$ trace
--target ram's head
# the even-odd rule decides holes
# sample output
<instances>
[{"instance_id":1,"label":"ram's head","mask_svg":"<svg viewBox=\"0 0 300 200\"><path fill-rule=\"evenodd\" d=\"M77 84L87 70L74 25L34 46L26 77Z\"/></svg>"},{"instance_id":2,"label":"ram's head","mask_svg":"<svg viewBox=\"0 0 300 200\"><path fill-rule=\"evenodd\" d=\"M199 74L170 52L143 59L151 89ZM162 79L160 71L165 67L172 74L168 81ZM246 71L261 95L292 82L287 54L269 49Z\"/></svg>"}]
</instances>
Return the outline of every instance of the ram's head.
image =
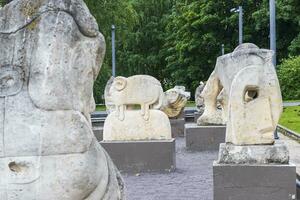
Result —
<instances>
[{"instance_id":1,"label":"ram's head","mask_svg":"<svg viewBox=\"0 0 300 200\"><path fill-rule=\"evenodd\" d=\"M127 83L127 79L124 77L118 76L120 77L116 77L114 80L112 85L113 89L118 90L116 91L121 91L126 87Z\"/></svg>"}]
</instances>

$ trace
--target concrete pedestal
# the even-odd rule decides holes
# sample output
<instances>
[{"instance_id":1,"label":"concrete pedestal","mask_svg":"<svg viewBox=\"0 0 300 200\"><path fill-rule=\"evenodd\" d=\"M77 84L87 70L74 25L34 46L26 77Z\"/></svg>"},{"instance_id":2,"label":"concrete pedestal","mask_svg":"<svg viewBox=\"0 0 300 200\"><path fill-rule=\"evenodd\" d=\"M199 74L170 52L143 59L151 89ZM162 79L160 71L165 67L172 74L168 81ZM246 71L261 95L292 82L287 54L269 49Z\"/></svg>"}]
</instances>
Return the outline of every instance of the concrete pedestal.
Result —
<instances>
[{"instance_id":1,"label":"concrete pedestal","mask_svg":"<svg viewBox=\"0 0 300 200\"><path fill-rule=\"evenodd\" d=\"M135 173L144 172L169 172L175 170L176 166L175 143L175 138L170 140L140 141L101 141L100 143L102 146L108 153L117 167L121 172Z\"/></svg>"},{"instance_id":2,"label":"concrete pedestal","mask_svg":"<svg viewBox=\"0 0 300 200\"><path fill-rule=\"evenodd\" d=\"M180 137L184 137L184 132L185 120L184 118L181 118L177 119L170 119L171 129L172 134L172 138Z\"/></svg>"},{"instance_id":3,"label":"concrete pedestal","mask_svg":"<svg viewBox=\"0 0 300 200\"><path fill-rule=\"evenodd\" d=\"M105 119L107 118L103 117L99 117L101 118L93 118L91 119L92 123L92 126L95 127L103 127L104 125Z\"/></svg>"},{"instance_id":4,"label":"concrete pedestal","mask_svg":"<svg viewBox=\"0 0 300 200\"><path fill-rule=\"evenodd\" d=\"M225 141L226 126L198 126L198 125L194 123L192 124L185 124L185 129L186 147L188 150L195 151L211 151L218 150L219 148L220 143L224 143Z\"/></svg>"},{"instance_id":5,"label":"concrete pedestal","mask_svg":"<svg viewBox=\"0 0 300 200\"><path fill-rule=\"evenodd\" d=\"M185 110L184 114L185 122L188 123L193 123L194 121L194 114L195 110L192 110L188 109L190 110Z\"/></svg>"},{"instance_id":6,"label":"concrete pedestal","mask_svg":"<svg viewBox=\"0 0 300 200\"><path fill-rule=\"evenodd\" d=\"M99 127L95 126L94 128L93 126L93 130L95 137L96 137L98 142L102 141L103 139L103 127Z\"/></svg>"},{"instance_id":7,"label":"concrete pedestal","mask_svg":"<svg viewBox=\"0 0 300 200\"><path fill-rule=\"evenodd\" d=\"M198 118L204 113L196 112L194 114L194 123L197 123Z\"/></svg>"},{"instance_id":8,"label":"concrete pedestal","mask_svg":"<svg viewBox=\"0 0 300 200\"><path fill-rule=\"evenodd\" d=\"M274 164L258 165L240 165L218 164L216 161L213 165L214 196L214 200L296 200L296 187L295 183L296 175L296 169L294 165L278 165Z\"/></svg>"}]
</instances>

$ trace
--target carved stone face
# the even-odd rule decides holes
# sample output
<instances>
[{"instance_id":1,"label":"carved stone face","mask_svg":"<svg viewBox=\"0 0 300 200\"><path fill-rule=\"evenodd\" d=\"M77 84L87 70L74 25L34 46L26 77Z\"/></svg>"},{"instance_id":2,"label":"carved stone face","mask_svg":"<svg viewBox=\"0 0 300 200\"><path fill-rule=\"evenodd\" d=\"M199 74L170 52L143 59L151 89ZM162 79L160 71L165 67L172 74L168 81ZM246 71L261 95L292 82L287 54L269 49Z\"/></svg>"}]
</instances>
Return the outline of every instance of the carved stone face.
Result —
<instances>
[{"instance_id":1,"label":"carved stone face","mask_svg":"<svg viewBox=\"0 0 300 200\"><path fill-rule=\"evenodd\" d=\"M93 135L89 118L94 105L93 94L93 83L100 69L105 51L105 44L103 36L99 33L97 24L82 0L15 0L0 10L0 135L0 200L13 200L18 199L29 200L33 199L46 200L58 199L65 200L82 200L88 198L92 200L106 196L116 200L121 194L114 167L109 158L100 147Z\"/></svg>"},{"instance_id":2,"label":"carved stone face","mask_svg":"<svg viewBox=\"0 0 300 200\"><path fill-rule=\"evenodd\" d=\"M5 97L14 95L20 92L23 86L24 82L24 74L22 68L18 66L10 65L5 65L7 66L2 66L0 69L0 97Z\"/></svg>"}]
</instances>

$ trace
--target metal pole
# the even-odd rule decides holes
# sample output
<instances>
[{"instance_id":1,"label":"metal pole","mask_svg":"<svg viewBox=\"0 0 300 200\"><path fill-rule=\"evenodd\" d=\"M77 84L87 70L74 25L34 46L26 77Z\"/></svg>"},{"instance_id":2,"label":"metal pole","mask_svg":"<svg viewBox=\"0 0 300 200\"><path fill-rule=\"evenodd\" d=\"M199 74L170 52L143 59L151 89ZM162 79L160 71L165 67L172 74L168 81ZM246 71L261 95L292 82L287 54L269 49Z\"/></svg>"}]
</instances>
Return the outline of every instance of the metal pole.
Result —
<instances>
[{"instance_id":1,"label":"metal pole","mask_svg":"<svg viewBox=\"0 0 300 200\"><path fill-rule=\"evenodd\" d=\"M223 43L222 45L222 55L224 55L225 54L224 45Z\"/></svg>"},{"instance_id":2,"label":"metal pole","mask_svg":"<svg viewBox=\"0 0 300 200\"><path fill-rule=\"evenodd\" d=\"M276 4L275 0L269 0L270 18L270 49L273 50L274 54L272 60L274 67L276 68L277 63L276 62L276 53L277 55L276 48ZM276 129L274 132L274 137L275 139L279 139L277 128Z\"/></svg>"},{"instance_id":3,"label":"metal pole","mask_svg":"<svg viewBox=\"0 0 300 200\"><path fill-rule=\"evenodd\" d=\"M115 46L115 27L113 24L111 28L112 30L112 76L115 77L116 75L116 61Z\"/></svg>"},{"instance_id":4,"label":"metal pole","mask_svg":"<svg viewBox=\"0 0 300 200\"><path fill-rule=\"evenodd\" d=\"M277 63L276 62L277 53L276 48L276 4L275 0L271 0L269 1L270 11L270 49L274 51L273 62L273 63L276 68Z\"/></svg>"},{"instance_id":5,"label":"metal pole","mask_svg":"<svg viewBox=\"0 0 300 200\"><path fill-rule=\"evenodd\" d=\"M242 6L239 6L239 44L242 44L243 42L243 10Z\"/></svg>"}]
</instances>

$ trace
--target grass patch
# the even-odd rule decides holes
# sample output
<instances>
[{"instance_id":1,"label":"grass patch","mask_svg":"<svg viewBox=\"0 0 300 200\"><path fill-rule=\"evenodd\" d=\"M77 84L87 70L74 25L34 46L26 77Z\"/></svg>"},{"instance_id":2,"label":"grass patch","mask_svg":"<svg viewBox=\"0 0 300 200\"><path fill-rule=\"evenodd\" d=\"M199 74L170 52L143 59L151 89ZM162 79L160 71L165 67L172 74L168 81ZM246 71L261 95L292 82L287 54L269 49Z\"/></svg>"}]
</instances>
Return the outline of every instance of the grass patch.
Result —
<instances>
[{"instance_id":1,"label":"grass patch","mask_svg":"<svg viewBox=\"0 0 300 200\"><path fill-rule=\"evenodd\" d=\"M196 107L196 105L194 101L188 101L185 107Z\"/></svg>"},{"instance_id":2,"label":"grass patch","mask_svg":"<svg viewBox=\"0 0 300 200\"><path fill-rule=\"evenodd\" d=\"M106 109L105 105L96 105L96 111L106 111Z\"/></svg>"},{"instance_id":3,"label":"grass patch","mask_svg":"<svg viewBox=\"0 0 300 200\"><path fill-rule=\"evenodd\" d=\"M292 130L300 134L300 106L293 106L291 107L285 107L279 122L279 124L284 126L291 130Z\"/></svg>"}]
</instances>

